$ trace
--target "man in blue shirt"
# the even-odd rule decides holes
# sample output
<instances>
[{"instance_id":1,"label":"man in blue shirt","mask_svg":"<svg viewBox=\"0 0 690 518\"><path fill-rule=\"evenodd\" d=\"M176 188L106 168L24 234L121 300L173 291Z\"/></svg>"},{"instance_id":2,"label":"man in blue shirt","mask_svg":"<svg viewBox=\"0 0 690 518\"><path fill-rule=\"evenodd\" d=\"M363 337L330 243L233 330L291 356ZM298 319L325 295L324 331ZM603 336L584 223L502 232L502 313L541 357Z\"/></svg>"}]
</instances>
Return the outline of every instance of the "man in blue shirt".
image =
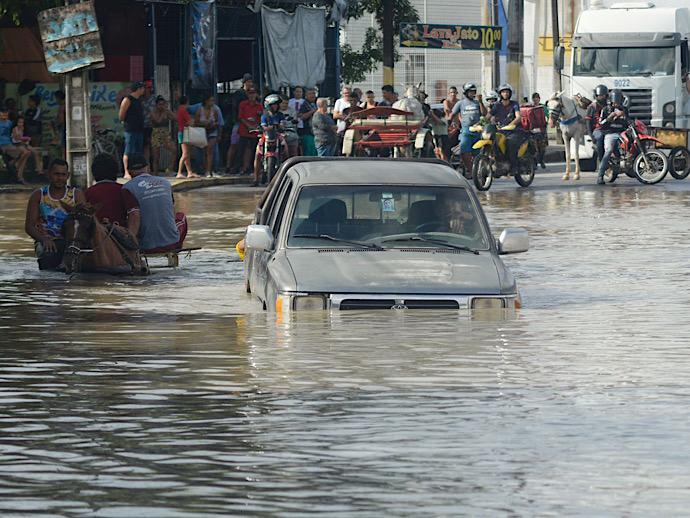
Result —
<instances>
[{"instance_id":1,"label":"man in blue shirt","mask_svg":"<svg viewBox=\"0 0 690 518\"><path fill-rule=\"evenodd\" d=\"M261 126L264 131L257 144L254 165L254 179L253 186L258 186L260 182L261 163L263 156L263 148L265 143L266 133L267 130L279 130L286 116L280 110L281 97L276 94L270 94L265 98L264 103L265 111L261 118ZM278 146L282 153L287 157L287 144L282 134L277 132L276 137L278 140Z\"/></svg>"},{"instance_id":2,"label":"man in blue shirt","mask_svg":"<svg viewBox=\"0 0 690 518\"><path fill-rule=\"evenodd\" d=\"M133 178L125 184L122 194L128 214L136 211L140 212L140 223L138 233L139 244L142 251L152 253L176 250L181 248L187 232L187 223L184 213L175 213L172 186L166 178L150 175L148 163L142 154L133 154L130 158L130 171Z\"/></svg>"},{"instance_id":3,"label":"man in blue shirt","mask_svg":"<svg viewBox=\"0 0 690 518\"><path fill-rule=\"evenodd\" d=\"M452 110L452 116L451 121L459 115L461 126L460 140L461 150L461 157L468 172L472 170L473 155L478 154L478 150L473 149L473 145L480 139L480 133L471 133L469 128L475 125L480 121L481 116L486 116L487 112L486 108L482 102L481 95L477 96L477 86L473 83L469 82L463 85L463 98L456 103Z\"/></svg>"}]
</instances>

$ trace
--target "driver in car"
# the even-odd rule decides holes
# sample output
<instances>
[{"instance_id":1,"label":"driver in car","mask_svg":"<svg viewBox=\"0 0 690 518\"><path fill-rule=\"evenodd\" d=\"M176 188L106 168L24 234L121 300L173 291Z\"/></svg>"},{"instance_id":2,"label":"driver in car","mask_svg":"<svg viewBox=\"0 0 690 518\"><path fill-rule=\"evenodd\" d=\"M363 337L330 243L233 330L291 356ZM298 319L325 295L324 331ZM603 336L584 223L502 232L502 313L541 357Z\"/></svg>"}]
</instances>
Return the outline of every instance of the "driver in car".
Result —
<instances>
[{"instance_id":1,"label":"driver in car","mask_svg":"<svg viewBox=\"0 0 690 518\"><path fill-rule=\"evenodd\" d=\"M467 209L465 202L456 196L443 196L438 200L437 211L437 215L440 223L439 227L434 231L439 232L448 232L462 235L466 235L475 230L473 227L474 215L472 211Z\"/></svg>"}]
</instances>

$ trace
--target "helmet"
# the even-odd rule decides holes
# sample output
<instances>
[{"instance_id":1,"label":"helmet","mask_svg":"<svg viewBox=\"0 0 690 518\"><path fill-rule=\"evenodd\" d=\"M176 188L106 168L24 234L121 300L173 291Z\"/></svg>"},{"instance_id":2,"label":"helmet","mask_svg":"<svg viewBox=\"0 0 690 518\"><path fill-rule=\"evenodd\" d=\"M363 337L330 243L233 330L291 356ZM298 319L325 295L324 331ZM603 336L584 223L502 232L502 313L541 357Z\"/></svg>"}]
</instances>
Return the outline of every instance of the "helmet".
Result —
<instances>
[{"instance_id":1,"label":"helmet","mask_svg":"<svg viewBox=\"0 0 690 518\"><path fill-rule=\"evenodd\" d=\"M498 94L493 90L489 91L487 91L484 97L485 100L489 101L493 100L494 101L498 100Z\"/></svg>"},{"instance_id":2,"label":"helmet","mask_svg":"<svg viewBox=\"0 0 690 518\"><path fill-rule=\"evenodd\" d=\"M594 92L595 97L597 96L608 95L609 91L606 85L600 84L595 87Z\"/></svg>"},{"instance_id":3,"label":"helmet","mask_svg":"<svg viewBox=\"0 0 690 518\"><path fill-rule=\"evenodd\" d=\"M624 99L623 100L623 95L621 91L619 90L613 90L610 94L610 101L613 103L622 104Z\"/></svg>"},{"instance_id":4,"label":"helmet","mask_svg":"<svg viewBox=\"0 0 690 518\"><path fill-rule=\"evenodd\" d=\"M498 91L499 95L502 91L507 90L510 92L512 98L513 90L512 86L508 83L503 83L505 84L501 84L498 89Z\"/></svg>"},{"instance_id":5,"label":"helmet","mask_svg":"<svg viewBox=\"0 0 690 518\"><path fill-rule=\"evenodd\" d=\"M276 104L280 104L281 100L281 98L276 94L270 94L265 98L264 103L264 108L269 109L271 105Z\"/></svg>"},{"instance_id":6,"label":"helmet","mask_svg":"<svg viewBox=\"0 0 690 518\"><path fill-rule=\"evenodd\" d=\"M468 82L463 85L463 94L467 94L467 92L472 90L476 91L477 90L477 86L473 83L472 82Z\"/></svg>"}]
</instances>

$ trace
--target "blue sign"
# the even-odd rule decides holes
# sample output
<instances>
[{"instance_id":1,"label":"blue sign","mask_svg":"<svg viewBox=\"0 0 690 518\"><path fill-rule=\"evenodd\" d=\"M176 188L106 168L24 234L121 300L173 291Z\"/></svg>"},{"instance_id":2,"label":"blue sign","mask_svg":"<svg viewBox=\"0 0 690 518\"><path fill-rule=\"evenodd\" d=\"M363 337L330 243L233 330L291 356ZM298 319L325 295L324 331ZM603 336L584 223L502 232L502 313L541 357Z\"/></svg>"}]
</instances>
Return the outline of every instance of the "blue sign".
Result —
<instances>
[{"instance_id":1,"label":"blue sign","mask_svg":"<svg viewBox=\"0 0 690 518\"><path fill-rule=\"evenodd\" d=\"M103 66L104 60L99 31L93 3L89 1L62 7L49 9L39 13L38 18L46 62L49 72L57 74L62 74L83 68L98 65Z\"/></svg>"}]
</instances>

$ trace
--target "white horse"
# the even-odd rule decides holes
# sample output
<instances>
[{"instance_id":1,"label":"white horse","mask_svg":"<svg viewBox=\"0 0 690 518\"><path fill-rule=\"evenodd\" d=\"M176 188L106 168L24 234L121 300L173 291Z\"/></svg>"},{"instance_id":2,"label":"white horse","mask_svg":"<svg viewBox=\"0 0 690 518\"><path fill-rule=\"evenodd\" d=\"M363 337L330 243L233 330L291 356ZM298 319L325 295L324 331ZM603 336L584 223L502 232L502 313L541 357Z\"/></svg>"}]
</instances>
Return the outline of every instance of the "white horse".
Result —
<instances>
[{"instance_id":1,"label":"white horse","mask_svg":"<svg viewBox=\"0 0 690 518\"><path fill-rule=\"evenodd\" d=\"M559 123L565 148L566 171L562 178L569 181L570 175L570 161L571 143L573 140L575 144L573 147L574 151L575 169L574 180L580 180L579 145L587 131L585 124L586 107L591 101L578 95L576 98L567 97L561 92L554 94L547 103L550 113L551 125L556 121Z\"/></svg>"}]
</instances>

